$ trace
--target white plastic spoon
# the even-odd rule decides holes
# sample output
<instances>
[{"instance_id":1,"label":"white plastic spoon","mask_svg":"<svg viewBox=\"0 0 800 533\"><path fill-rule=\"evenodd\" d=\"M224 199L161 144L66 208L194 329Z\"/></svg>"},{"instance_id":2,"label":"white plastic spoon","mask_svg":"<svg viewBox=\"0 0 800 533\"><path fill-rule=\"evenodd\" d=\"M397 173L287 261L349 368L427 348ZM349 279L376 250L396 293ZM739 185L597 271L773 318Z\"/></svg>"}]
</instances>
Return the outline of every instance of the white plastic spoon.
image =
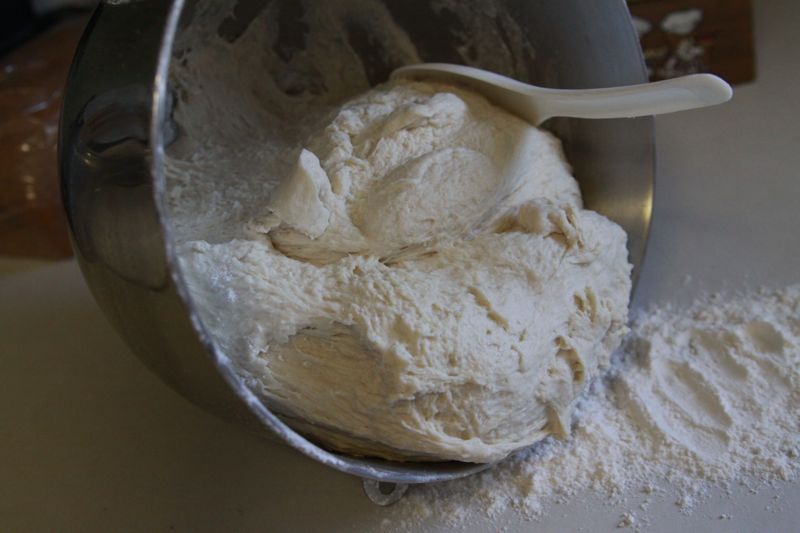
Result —
<instances>
[{"instance_id":1,"label":"white plastic spoon","mask_svg":"<svg viewBox=\"0 0 800 533\"><path fill-rule=\"evenodd\" d=\"M541 88L481 69L459 65L439 63L429 63L405 66L393 71L391 78L429 79L454 82L471 87L492 101L535 125L540 124L551 117L604 118L620 118L662 114L720 104L731 98L732 89L723 79L710 74L695 74L668 80L650 83L610 88L571 90Z\"/></svg>"}]
</instances>

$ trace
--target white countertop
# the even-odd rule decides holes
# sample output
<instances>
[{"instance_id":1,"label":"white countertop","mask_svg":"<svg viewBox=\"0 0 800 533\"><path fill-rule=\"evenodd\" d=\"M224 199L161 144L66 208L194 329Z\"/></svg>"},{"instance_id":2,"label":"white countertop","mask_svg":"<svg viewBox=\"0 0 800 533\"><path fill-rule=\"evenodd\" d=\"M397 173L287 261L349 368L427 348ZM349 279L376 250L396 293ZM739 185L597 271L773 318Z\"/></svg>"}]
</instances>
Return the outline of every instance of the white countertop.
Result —
<instances>
[{"instance_id":1,"label":"white countertop","mask_svg":"<svg viewBox=\"0 0 800 533\"><path fill-rule=\"evenodd\" d=\"M309 461L287 448L267 444L203 412L176 395L143 367L108 325L86 289L74 261L46 264L0 259L0 531L378 531L385 512L362 496L360 481ZM758 81L736 89L733 101L724 106L657 119L658 179L651 240L634 305L663 302L685 303L698 292L763 285L778 287L800 282L800 108L800 41L800 4L791 0L755 1ZM795 531L800 521L800 482L752 494L735 490L733 497L714 496L686 517L667 499L657 500L650 506L648 531ZM510 530L563 531L615 531L621 512L635 507L635 495L623 506L601 505L588 495L567 504L553 506L551 514L539 523L522 522L509 511ZM431 530L447 530L433 523Z\"/></svg>"}]
</instances>

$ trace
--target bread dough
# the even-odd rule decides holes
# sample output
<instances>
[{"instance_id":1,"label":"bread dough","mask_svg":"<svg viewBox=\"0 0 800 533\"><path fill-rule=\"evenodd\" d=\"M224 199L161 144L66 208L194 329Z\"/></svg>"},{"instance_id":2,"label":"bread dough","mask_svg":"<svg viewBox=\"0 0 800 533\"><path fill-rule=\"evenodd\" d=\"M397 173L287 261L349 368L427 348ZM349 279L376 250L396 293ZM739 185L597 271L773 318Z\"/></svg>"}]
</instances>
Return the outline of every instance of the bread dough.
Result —
<instances>
[{"instance_id":1,"label":"bread dough","mask_svg":"<svg viewBox=\"0 0 800 533\"><path fill-rule=\"evenodd\" d=\"M376 88L343 106L331 121L299 150L294 170L264 203L264 213L246 223L245 237L223 242L190 241L180 248L181 262L193 296L205 308L205 324L247 381L271 407L301 431L328 446L345 452L398 459L491 462L549 435L568 432L571 407L588 380L604 366L626 331L630 276L624 230L601 215L582 208L578 187L563 156L557 139L463 89L438 84L397 82Z\"/></svg>"}]
</instances>

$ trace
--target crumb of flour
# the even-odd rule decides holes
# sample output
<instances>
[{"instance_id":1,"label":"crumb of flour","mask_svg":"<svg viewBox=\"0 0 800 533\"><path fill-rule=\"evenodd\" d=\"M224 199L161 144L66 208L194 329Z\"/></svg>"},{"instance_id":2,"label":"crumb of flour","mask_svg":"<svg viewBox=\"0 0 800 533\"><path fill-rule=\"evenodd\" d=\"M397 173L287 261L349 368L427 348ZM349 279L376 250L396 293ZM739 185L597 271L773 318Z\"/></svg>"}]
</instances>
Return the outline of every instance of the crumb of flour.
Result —
<instances>
[{"instance_id":1,"label":"crumb of flour","mask_svg":"<svg viewBox=\"0 0 800 533\"><path fill-rule=\"evenodd\" d=\"M626 512L622 514L622 515L620 520L617 525L618 528L628 528L634 526L636 523L636 516L630 512Z\"/></svg>"},{"instance_id":2,"label":"crumb of flour","mask_svg":"<svg viewBox=\"0 0 800 533\"><path fill-rule=\"evenodd\" d=\"M388 509L394 525L409 530L429 521L467 528L476 518L494 520L512 510L525 519L539 519L555 506L587 492L604 497L608 503L622 504L630 493L645 497L637 512L626 511L616 523L621 527L640 527L647 522L647 510L651 496L672 494L678 511L688 514L700 506L713 486L730 493L738 484L753 492L777 482L797 480L800 475L800 419L796 415L800 406L800 284L783 289L734 295L716 294L699 300L686 309L654 308L635 315L631 333L610 373L593 383L578 405L572 437L565 444L551 439L515 455L487 472L462 480L416 488L394 508ZM779 495L769 507L779 508ZM730 521L730 515L722 514L718 519Z\"/></svg>"}]
</instances>

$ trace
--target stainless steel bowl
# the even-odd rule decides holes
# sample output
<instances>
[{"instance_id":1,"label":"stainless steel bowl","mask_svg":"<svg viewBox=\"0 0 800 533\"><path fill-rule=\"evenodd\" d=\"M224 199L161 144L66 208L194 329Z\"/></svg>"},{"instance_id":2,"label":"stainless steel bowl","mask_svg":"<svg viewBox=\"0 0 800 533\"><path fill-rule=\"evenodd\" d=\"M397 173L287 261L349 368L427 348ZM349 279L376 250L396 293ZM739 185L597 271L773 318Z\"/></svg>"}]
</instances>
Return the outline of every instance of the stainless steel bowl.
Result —
<instances>
[{"instance_id":1,"label":"stainless steel bowl","mask_svg":"<svg viewBox=\"0 0 800 533\"><path fill-rule=\"evenodd\" d=\"M196 1L133 0L102 3L92 18L76 54L69 79L62 116L59 150L64 201L76 254L88 284L100 306L140 359L168 384L196 404L264 436L281 441L313 459L338 470L370 480L403 484L422 483L458 478L481 470L489 466L461 463L404 463L348 456L323 449L303 437L272 413L247 389L229 363L216 351L188 293L176 260L165 197L164 146L182 133L171 124L168 82L175 38L185 31L230 32L232 27L198 30ZM646 82L646 72L636 35L623 0L559 0L497 0L494 4L508 13L523 31L536 54L526 59L524 72L505 72L535 85L568 88L589 88ZM635 277L642 261L649 224L654 174L652 119L599 120L552 120L546 125L561 138L588 207L608 216L626 228ZM465 62L458 48L458 32L448 30L448 19L430 8L428 0L384 0L386 5L412 40L424 62ZM246 25L270 0L218 1L230 8L232 25ZM377 83L388 74L387 65L372 65L370 80ZM373 497L388 502L392 497L373 492ZM462 6L487 5L483 2L461 2ZM230 87L231 99L243 87Z\"/></svg>"}]
</instances>

